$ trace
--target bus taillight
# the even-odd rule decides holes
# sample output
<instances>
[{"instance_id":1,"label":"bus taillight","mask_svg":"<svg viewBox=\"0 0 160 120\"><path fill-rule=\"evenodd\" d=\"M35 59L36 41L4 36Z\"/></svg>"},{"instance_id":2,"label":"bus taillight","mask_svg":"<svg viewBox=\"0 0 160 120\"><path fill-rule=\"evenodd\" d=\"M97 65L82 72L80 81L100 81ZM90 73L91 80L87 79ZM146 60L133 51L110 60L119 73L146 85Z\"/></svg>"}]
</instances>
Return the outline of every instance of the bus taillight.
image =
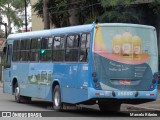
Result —
<instances>
[{"instance_id":1,"label":"bus taillight","mask_svg":"<svg viewBox=\"0 0 160 120\"><path fill-rule=\"evenodd\" d=\"M152 79L152 83L155 84L156 82L155 78L153 81Z\"/></svg>"},{"instance_id":2,"label":"bus taillight","mask_svg":"<svg viewBox=\"0 0 160 120\"><path fill-rule=\"evenodd\" d=\"M96 72L93 72L92 75L92 77L96 77L97 76Z\"/></svg>"},{"instance_id":3,"label":"bus taillight","mask_svg":"<svg viewBox=\"0 0 160 120\"><path fill-rule=\"evenodd\" d=\"M150 96L154 96L154 94L150 94Z\"/></svg>"},{"instance_id":4,"label":"bus taillight","mask_svg":"<svg viewBox=\"0 0 160 120\"><path fill-rule=\"evenodd\" d=\"M97 78L97 73L95 72L93 72L92 75L95 88L98 88L96 89L100 88L100 85Z\"/></svg>"},{"instance_id":5,"label":"bus taillight","mask_svg":"<svg viewBox=\"0 0 160 120\"><path fill-rule=\"evenodd\" d=\"M99 80L96 78L93 79L94 83L95 83Z\"/></svg>"},{"instance_id":6,"label":"bus taillight","mask_svg":"<svg viewBox=\"0 0 160 120\"><path fill-rule=\"evenodd\" d=\"M154 73L156 74L153 75L154 79L158 78L158 74Z\"/></svg>"}]
</instances>

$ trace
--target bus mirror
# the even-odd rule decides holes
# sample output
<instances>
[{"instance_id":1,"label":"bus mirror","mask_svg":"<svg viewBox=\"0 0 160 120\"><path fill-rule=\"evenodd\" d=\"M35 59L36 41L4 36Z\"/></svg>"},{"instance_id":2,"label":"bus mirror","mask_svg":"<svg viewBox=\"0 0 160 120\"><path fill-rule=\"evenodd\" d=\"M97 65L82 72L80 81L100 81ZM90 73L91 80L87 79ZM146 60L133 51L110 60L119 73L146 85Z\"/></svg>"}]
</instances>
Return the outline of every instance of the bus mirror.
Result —
<instances>
[{"instance_id":1,"label":"bus mirror","mask_svg":"<svg viewBox=\"0 0 160 120\"><path fill-rule=\"evenodd\" d=\"M5 54L7 49L7 47L4 47L3 50L3 54Z\"/></svg>"}]
</instances>

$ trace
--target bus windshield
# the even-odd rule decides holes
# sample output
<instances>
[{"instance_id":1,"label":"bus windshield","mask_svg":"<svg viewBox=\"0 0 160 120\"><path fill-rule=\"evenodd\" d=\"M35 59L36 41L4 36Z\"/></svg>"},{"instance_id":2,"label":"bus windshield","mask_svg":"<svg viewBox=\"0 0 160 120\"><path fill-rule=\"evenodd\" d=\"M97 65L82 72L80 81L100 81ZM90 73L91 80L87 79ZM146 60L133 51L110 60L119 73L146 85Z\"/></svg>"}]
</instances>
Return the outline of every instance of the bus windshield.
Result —
<instances>
[{"instance_id":1,"label":"bus windshield","mask_svg":"<svg viewBox=\"0 0 160 120\"><path fill-rule=\"evenodd\" d=\"M94 40L93 55L93 62L94 60L93 68L98 74L98 76L100 80L101 88L105 90L148 90L148 88L151 82L153 74L158 71L157 65L158 67L158 64L154 61L158 61L157 58L157 41L155 31L155 29L151 27L138 25L126 26L127 25L115 26L107 26L97 25L95 28Z\"/></svg>"}]
</instances>

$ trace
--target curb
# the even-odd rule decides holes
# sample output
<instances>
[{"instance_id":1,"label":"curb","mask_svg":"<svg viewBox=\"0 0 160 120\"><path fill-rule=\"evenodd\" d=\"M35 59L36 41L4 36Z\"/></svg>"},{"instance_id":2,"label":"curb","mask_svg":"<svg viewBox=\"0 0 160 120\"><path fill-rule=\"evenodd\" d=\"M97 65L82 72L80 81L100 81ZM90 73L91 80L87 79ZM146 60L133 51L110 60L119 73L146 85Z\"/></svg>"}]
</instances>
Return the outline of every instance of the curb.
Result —
<instances>
[{"instance_id":1,"label":"curb","mask_svg":"<svg viewBox=\"0 0 160 120\"><path fill-rule=\"evenodd\" d=\"M133 105L129 105L128 107L127 105L127 110L134 111L160 111L160 109L151 108L143 107L138 107Z\"/></svg>"}]
</instances>

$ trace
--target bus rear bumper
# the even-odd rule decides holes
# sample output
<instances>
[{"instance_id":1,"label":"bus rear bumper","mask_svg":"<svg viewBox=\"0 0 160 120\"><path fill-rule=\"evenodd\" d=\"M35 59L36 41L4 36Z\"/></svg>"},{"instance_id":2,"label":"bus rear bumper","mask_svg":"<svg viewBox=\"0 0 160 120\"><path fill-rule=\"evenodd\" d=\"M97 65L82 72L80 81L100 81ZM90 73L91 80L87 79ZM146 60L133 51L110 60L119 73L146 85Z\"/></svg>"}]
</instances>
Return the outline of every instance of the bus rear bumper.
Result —
<instances>
[{"instance_id":1,"label":"bus rear bumper","mask_svg":"<svg viewBox=\"0 0 160 120\"><path fill-rule=\"evenodd\" d=\"M104 98L119 99L150 99L155 100L157 98L158 94L158 90L156 89L155 89L151 91L117 91L119 90L111 91L101 90L97 90L93 88L88 88L88 98L91 99L98 98L96 99L100 98Z\"/></svg>"}]
</instances>

